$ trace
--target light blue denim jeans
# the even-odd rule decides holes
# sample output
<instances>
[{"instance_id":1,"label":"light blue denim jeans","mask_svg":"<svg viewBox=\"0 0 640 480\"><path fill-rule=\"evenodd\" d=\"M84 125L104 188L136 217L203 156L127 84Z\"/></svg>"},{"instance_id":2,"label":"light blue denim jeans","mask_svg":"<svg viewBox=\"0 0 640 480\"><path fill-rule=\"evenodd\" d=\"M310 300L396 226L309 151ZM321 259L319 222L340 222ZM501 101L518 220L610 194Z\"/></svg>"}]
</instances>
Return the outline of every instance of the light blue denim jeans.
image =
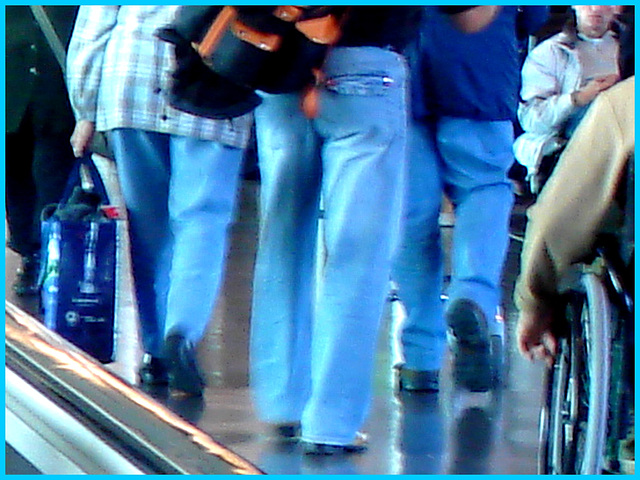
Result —
<instances>
[{"instance_id":1,"label":"light blue denim jeans","mask_svg":"<svg viewBox=\"0 0 640 480\"><path fill-rule=\"evenodd\" d=\"M496 310L501 300L501 273L508 245L508 226L513 203L512 186L506 175L512 163L513 126L509 121L490 122L448 117L444 117L434 122L413 122L410 129L406 208L401 246L394 264L393 278L398 284L400 298L404 304L408 315L402 327L401 340L406 368L421 370L440 370L446 346L446 327L441 296L443 285L443 254L438 220L443 193L447 193L455 207L455 222L451 255L452 277L448 292L449 302L459 298L469 298L479 305L487 317L491 334L503 335L503 324L495 321Z\"/></svg>"},{"instance_id":2,"label":"light blue denim jeans","mask_svg":"<svg viewBox=\"0 0 640 480\"><path fill-rule=\"evenodd\" d=\"M319 117L309 121L300 110L300 94L265 95L255 114L261 177L259 246L256 261L250 349L251 383L259 416L267 422L301 421L303 440L331 444L352 443L369 410L376 342L387 291L393 252L398 243L404 175L406 131L406 66L403 58L392 51L373 47L339 47L332 50L325 66L327 81L321 92ZM323 237L318 239L319 200L323 197ZM326 252L322 259L315 258L319 239ZM316 283L316 261L322 261Z\"/></svg>"},{"instance_id":3,"label":"light blue denim jeans","mask_svg":"<svg viewBox=\"0 0 640 480\"><path fill-rule=\"evenodd\" d=\"M201 338L210 318L224 272L228 227L233 217L236 200L237 183L242 159L242 150L210 141L131 129L117 129L110 132L110 142L113 148L123 195L128 210L133 276L139 313L142 342L145 351L157 356L161 354L165 333L179 333L194 344Z\"/></svg>"}]
</instances>

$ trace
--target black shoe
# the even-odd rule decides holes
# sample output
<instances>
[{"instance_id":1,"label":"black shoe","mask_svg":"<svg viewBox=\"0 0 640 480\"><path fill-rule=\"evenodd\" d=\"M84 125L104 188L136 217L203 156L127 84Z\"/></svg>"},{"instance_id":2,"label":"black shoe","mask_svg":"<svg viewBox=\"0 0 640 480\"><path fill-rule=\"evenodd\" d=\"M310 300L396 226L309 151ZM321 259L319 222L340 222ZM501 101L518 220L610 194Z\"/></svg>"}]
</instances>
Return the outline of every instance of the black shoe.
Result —
<instances>
[{"instance_id":1,"label":"black shoe","mask_svg":"<svg viewBox=\"0 0 640 480\"><path fill-rule=\"evenodd\" d=\"M168 385L168 377L167 368L164 360L157 357L153 357L150 353L145 353L142 359L142 363L138 371L139 380L142 385Z\"/></svg>"},{"instance_id":2,"label":"black shoe","mask_svg":"<svg viewBox=\"0 0 640 480\"><path fill-rule=\"evenodd\" d=\"M396 371L396 386L398 391L425 392L435 392L439 391L439 370L415 370L406 368L401 363L393 367Z\"/></svg>"},{"instance_id":3,"label":"black shoe","mask_svg":"<svg viewBox=\"0 0 640 480\"><path fill-rule=\"evenodd\" d=\"M300 436L301 430L301 426L299 422L284 422L282 423L277 423L270 425L270 436L274 439L279 442L286 443L293 443L298 441Z\"/></svg>"},{"instance_id":4,"label":"black shoe","mask_svg":"<svg viewBox=\"0 0 640 480\"><path fill-rule=\"evenodd\" d=\"M323 455L321 456L348 454L362 453L368 449L368 437L363 433L357 432L356 437L353 443L344 445L339 445L319 443L304 441L302 443L304 453L308 455Z\"/></svg>"},{"instance_id":5,"label":"black shoe","mask_svg":"<svg viewBox=\"0 0 640 480\"><path fill-rule=\"evenodd\" d=\"M204 379L199 370L194 346L181 335L177 334L172 334L165 339L165 355L168 371L169 388L189 394L194 395L202 395L205 385Z\"/></svg>"},{"instance_id":6,"label":"black shoe","mask_svg":"<svg viewBox=\"0 0 640 480\"><path fill-rule=\"evenodd\" d=\"M453 375L455 383L474 392L485 392L490 390L492 385L491 350L487 321L485 315L476 303L468 299L459 299L453 301L446 314L446 319L451 335L451 346L453 353Z\"/></svg>"},{"instance_id":7,"label":"black shoe","mask_svg":"<svg viewBox=\"0 0 640 480\"><path fill-rule=\"evenodd\" d=\"M38 254L27 255L22 257L21 265L17 272L16 282L13 285L14 292L19 296L26 296L37 295L39 289L38 286L38 280L40 265L40 258Z\"/></svg>"}]
</instances>

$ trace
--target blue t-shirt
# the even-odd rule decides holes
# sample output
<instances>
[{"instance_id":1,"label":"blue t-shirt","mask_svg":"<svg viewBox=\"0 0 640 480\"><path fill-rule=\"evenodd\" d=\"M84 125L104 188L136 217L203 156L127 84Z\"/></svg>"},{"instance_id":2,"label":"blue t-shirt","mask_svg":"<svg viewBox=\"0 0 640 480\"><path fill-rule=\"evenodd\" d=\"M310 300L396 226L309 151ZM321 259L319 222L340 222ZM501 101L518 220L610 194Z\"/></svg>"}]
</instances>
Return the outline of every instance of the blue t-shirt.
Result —
<instances>
[{"instance_id":1,"label":"blue t-shirt","mask_svg":"<svg viewBox=\"0 0 640 480\"><path fill-rule=\"evenodd\" d=\"M406 53L410 63L412 83L412 108L415 119L430 116L450 116L492 121L503 120L515 120L520 85L521 45L528 35L536 31L547 20L548 6L503 6L495 20L487 27L478 33L466 34L458 30L444 13L433 7L425 7L425 13L417 41L408 47Z\"/></svg>"}]
</instances>

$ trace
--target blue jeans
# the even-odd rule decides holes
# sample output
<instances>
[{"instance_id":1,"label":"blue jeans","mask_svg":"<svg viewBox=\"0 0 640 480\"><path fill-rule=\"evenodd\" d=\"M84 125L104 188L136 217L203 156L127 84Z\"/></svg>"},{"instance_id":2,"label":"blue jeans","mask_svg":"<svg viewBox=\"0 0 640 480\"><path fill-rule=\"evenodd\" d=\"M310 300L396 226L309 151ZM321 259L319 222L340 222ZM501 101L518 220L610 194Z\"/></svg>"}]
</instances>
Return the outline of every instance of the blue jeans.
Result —
<instances>
[{"instance_id":1,"label":"blue jeans","mask_svg":"<svg viewBox=\"0 0 640 480\"><path fill-rule=\"evenodd\" d=\"M164 337L168 333L180 333L188 340L195 343L201 338L211 315L224 271L228 228L234 213L237 185L243 150L225 146L215 142L132 129L117 129L110 132L110 139L116 160L123 195L128 213L133 275L140 321L142 342L145 351L157 356L161 355Z\"/></svg>"},{"instance_id":2,"label":"blue jeans","mask_svg":"<svg viewBox=\"0 0 640 480\"><path fill-rule=\"evenodd\" d=\"M303 440L334 444L350 443L366 418L371 398L375 347L387 291L393 252L398 242L404 176L406 121L406 68L403 58L391 51L372 47L333 48L326 64L327 84L321 91L319 116L311 121L300 112L300 94L263 95L263 103L255 110L261 179L259 248L256 261L250 350L251 380L258 414L267 422L301 421ZM316 248L319 240L326 251L316 280ZM323 237L318 240L319 198L323 197Z\"/></svg>"},{"instance_id":3,"label":"blue jeans","mask_svg":"<svg viewBox=\"0 0 640 480\"><path fill-rule=\"evenodd\" d=\"M504 326L495 320L496 310L501 299L500 283L503 264L508 246L508 229L513 200L512 187L506 175L512 163L513 128L511 122L490 122L448 117L444 117L432 123L415 122L410 128L409 157L406 209L402 243L394 264L393 277L398 284L400 297L407 309L407 317L402 327L401 339L406 368L421 370L435 370L440 369L446 347L446 330L441 293L443 286L443 256L438 219L444 191L455 206L455 221L452 250L452 278L448 293L450 302L459 298L466 298L476 301L487 317L491 334L502 335Z\"/></svg>"}]
</instances>

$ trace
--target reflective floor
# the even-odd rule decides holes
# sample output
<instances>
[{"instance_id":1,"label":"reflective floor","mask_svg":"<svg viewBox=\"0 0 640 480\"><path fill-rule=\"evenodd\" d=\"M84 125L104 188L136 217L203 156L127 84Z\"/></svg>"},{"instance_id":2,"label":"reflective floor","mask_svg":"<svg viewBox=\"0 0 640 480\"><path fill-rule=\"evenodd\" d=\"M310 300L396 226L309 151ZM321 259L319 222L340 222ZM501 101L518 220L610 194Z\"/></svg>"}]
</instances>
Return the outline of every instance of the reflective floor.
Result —
<instances>
[{"instance_id":1,"label":"reflective floor","mask_svg":"<svg viewBox=\"0 0 640 480\"><path fill-rule=\"evenodd\" d=\"M512 239L504 277L504 313L507 335L507 351L504 388L490 393L473 393L456 390L451 383L448 361L442 374L443 384L439 394L395 394L393 387L392 365L396 362L397 345L393 334L404 311L399 302L389 302L378 347L374 405L365 428L370 437L370 448L365 454L343 457L316 458L303 455L298 445L280 445L267 435L266 426L257 420L253 411L247 375L251 282L257 232L256 203L259 187L258 182L245 180L240 195L237 219L233 227L226 278L222 293L205 338L199 347L200 361L207 374L208 387L203 399L181 399L168 396L165 390L147 392L266 472L276 474L528 474L536 473L537 430L539 405L541 401L542 366L525 361L515 352L512 339L514 316L511 294L518 266L520 243L516 238ZM120 282L118 300L118 336L117 361L106 367L132 383L136 381L135 373L141 355L136 327L136 314L130 287L129 264L126 252L126 233L122 224L121 235ZM7 298L37 315L38 309L35 299L15 299L10 288L18 262L16 255L6 249L5 280ZM516 204L511 224L515 233L523 231L524 205ZM112 198L119 199L116 182L108 181ZM113 172L106 162L101 165L104 176L113 179Z\"/></svg>"}]
</instances>

